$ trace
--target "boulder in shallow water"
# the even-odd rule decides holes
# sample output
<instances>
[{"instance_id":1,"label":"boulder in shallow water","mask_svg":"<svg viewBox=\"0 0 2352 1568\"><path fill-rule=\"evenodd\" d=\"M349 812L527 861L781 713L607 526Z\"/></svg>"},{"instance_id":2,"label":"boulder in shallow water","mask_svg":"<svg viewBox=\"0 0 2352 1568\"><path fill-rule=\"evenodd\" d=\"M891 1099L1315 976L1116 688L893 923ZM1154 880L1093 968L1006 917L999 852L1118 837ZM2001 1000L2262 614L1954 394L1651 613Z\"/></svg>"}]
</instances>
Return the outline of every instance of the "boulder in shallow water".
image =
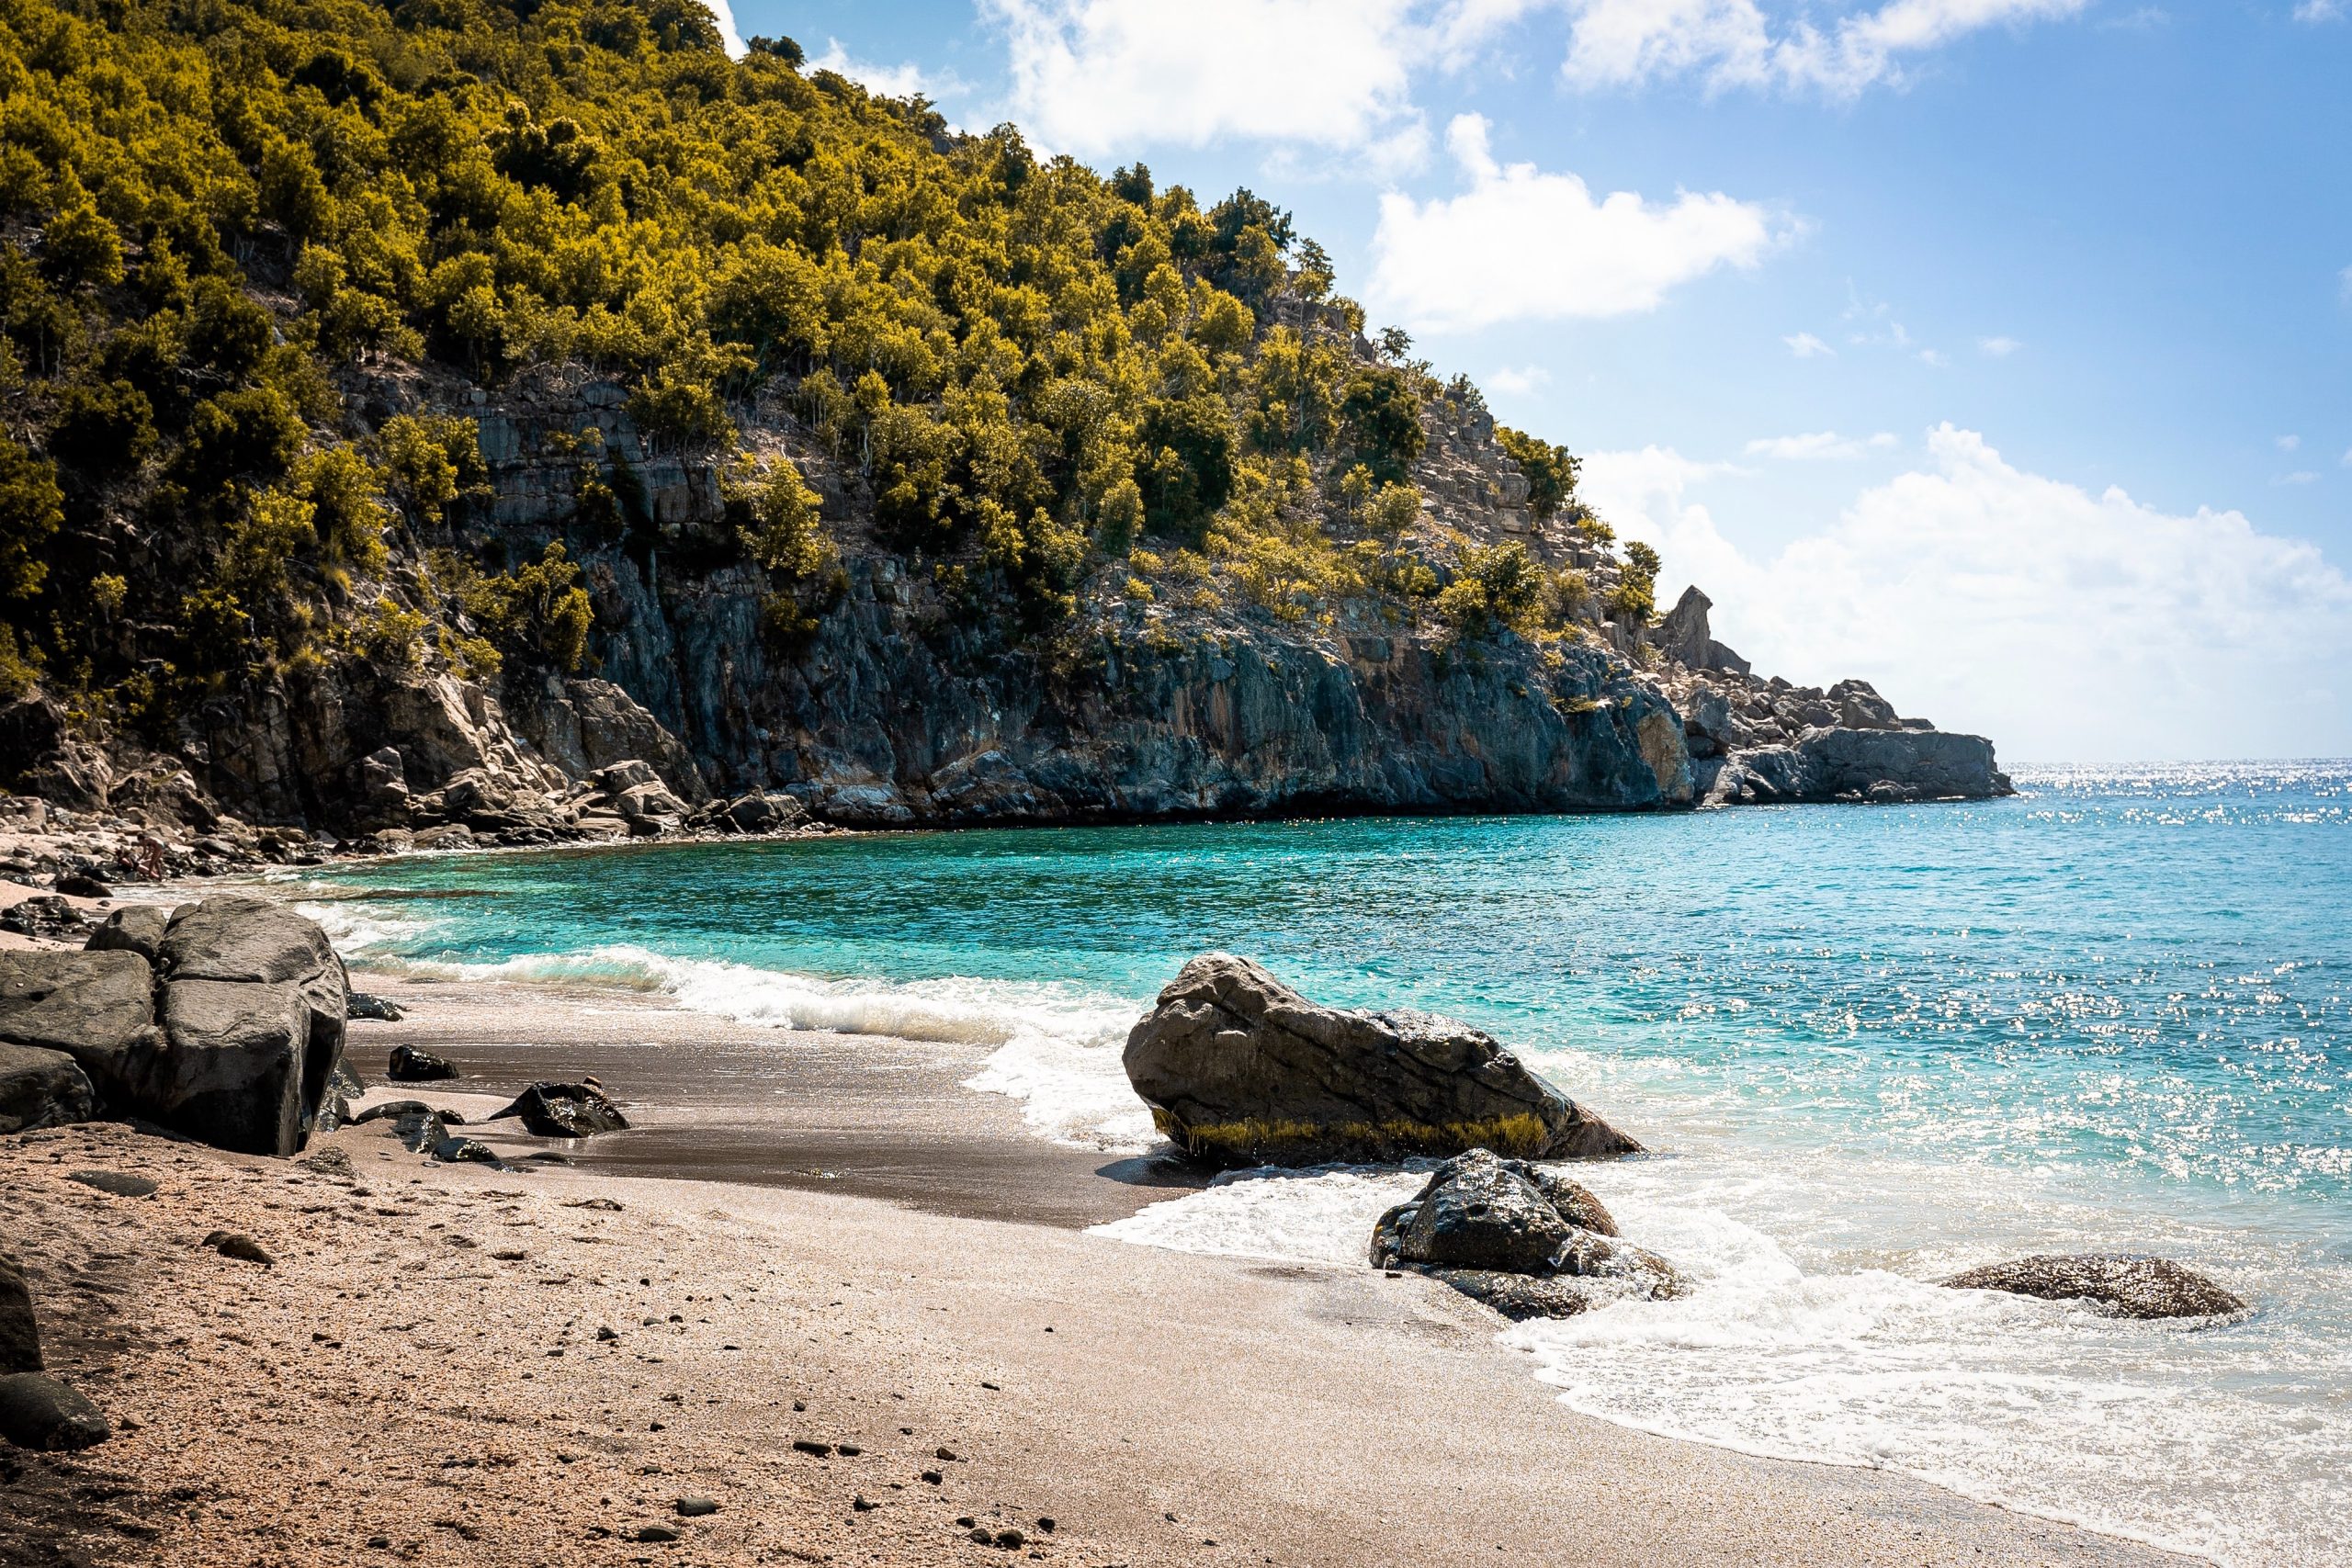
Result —
<instances>
[{"instance_id":1,"label":"boulder in shallow water","mask_svg":"<svg viewBox=\"0 0 2352 1568\"><path fill-rule=\"evenodd\" d=\"M1939 1282L1947 1288L1998 1291L2055 1301L2086 1300L2110 1315L2137 1320L2218 1315L2245 1311L2250 1303L2210 1277L2169 1259L2142 1255L2039 1255L1969 1269Z\"/></svg>"},{"instance_id":2,"label":"boulder in shallow water","mask_svg":"<svg viewBox=\"0 0 2352 1568\"><path fill-rule=\"evenodd\" d=\"M1584 1110L1528 1069L1494 1038L1464 1023L1414 1011L1357 1011L1314 1005L1250 960L1215 953L1191 960L1131 1032L1123 1057L1131 1084L1151 1109L1159 1130L1194 1157L1227 1166L1381 1162L1486 1147L1530 1158L1600 1157L1637 1152L1642 1145Z\"/></svg>"},{"instance_id":3,"label":"boulder in shallow water","mask_svg":"<svg viewBox=\"0 0 2352 1568\"><path fill-rule=\"evenodd\" d=\"M1664 1258L1614 1237L1614 1224L1589 1191L1556 1174L1477 1148L1439 1166L1417 1197L1386 1212L1375 1225L1370 1257L1374 1267L1421 1271L1515 1318L1571 1315L1614 1299L1671 1299L1688 1287ZM1609 1235L1578 1224L1579 1215L1608 1223Z\"/></svg>"},{"instance_id":4,"label":"boulder in shallow water","mask_svg":"<svg viewBox=\"0 0 2352 1568\"><path fill-rule=\"evenodd\" d=\"M594 1084L543 1083L533 1084L511 1104L489 1117L490 1121L520 1117L526 1131L539 1136L582 1138L597 1134L628 1129L629 1124L620 1110Z\"/></svg>"},{"instance_id":5,"label":"boulder in shallow water","mask_svg":"<svg viewBox=\"0 0 2352 1568\"><path fill-rule=\"evenodd\" d=\"M398 1021L405 1017L404 1010L392 1001L369 993L353 991L349 997L348 1016L353 1021Z\"/></svg>"}]
</instances>

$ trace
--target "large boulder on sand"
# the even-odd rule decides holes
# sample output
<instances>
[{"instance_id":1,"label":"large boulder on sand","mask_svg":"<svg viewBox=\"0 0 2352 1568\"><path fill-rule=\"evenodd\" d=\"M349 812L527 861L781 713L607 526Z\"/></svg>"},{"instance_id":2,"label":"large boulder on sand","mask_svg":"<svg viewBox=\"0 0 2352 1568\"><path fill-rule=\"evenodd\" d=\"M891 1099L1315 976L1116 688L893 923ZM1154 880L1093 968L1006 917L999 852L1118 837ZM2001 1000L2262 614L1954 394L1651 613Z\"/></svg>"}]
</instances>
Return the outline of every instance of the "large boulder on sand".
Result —
<instances>
[{"instance_id":1,"label":"large boulder on sand","mask_svg":"<svg viewBox=\"0 0 2352 1568\"><path fill-rule=\"evenodd\" d=\"M1162 1133L1195 1157L1232 1167L1388 1161L1482 1146L1529 1158L1597 1157L1637 1152L1642 1145L1589 1113L1525 1067L1494 1038L1468 1025L1419 1012L1341 1010L1311 1003L1248 959L1213 953L1190 961L1131 1032L1123 1055L1126 1074Z\"/></svg>"},{"instance_id":2,"label":"large boulder on sand","mask_svg":"<svg viewBox=\"0 0 2352 1568\"><path fill-rule=\"evenodd\" d=\"M1669 1299L1686 1289L1680 1276L1662 1257L1615 1238L1615 1224L1594 1196L1568 1179L1521 1161L1500 1159L1486 1149L1474 1149L1440 1166L1415 1198L1386 1212L1376 1224L1370 1253L1374 1267L1426 1273L1516 1319L1571 1315L1613 1299Z\"/></svg>"},{"instance_id":3,"label":"large boulder on sand","mask_svg":"<svg viewBox=\"0 0 2352 1568\"><path fill-rule=\"evenodd\" d=\"M120 945L90 951L0 953L0 1042L67 1055L78 1066L107 1113L141 1118L221 1148L282 1156L299 1151L315 1124L344 1046L347 984L342 964L317 924L279 905L251 897L220 897L179 908L153 942L152 964L129 931Z\"/></svg>"},{"instance_id":4,"label":"large boulder on sand","mask_svg":"<svg viewBox=\"0 0 2352 1568\"><path fill-rule=\"evenodd\" d=\"M2209 1277L2169 1259L2140 1255L2039 1255L1969 1269L1939 1282L1949 1288L1998 1291L2055 1301L2086 1300L2109 1315L2141 1320L2227 1314L2247 1309L2247 1302Z\"/></svg>"},{"instance_id":5,"label":"large boulder on sand","mask_svg":"<svg viewBox=\"0 0 2352 1568\"><path fill-rule=\"evenodd\" d=\"M88 1077L72 1056L61 1051L0 1043L0 1134L86 1121L96 1114L96 1097Z\"/></svg>"}]
</instances>

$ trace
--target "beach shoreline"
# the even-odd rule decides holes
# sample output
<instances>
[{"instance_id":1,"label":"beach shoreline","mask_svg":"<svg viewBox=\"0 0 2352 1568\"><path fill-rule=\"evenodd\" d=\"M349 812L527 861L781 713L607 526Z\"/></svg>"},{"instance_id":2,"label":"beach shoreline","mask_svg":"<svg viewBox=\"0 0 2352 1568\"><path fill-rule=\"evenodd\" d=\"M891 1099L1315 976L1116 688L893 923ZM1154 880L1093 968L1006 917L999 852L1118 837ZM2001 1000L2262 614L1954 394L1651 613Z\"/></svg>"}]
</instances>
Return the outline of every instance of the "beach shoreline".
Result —
<instances>
[{"instance_id":1,"label":"beach shoreline","mask_svg":"<svg viewBox=\"0 0 2352 1568\"><path fill-rule=\"evenodd\" d=\"M96 1124L0 1139L0 1223L45 1241L28 1261L67 1373L131 1427L85 1456L22 1456L18 1533L77 1525L90 1560L181 1563L679 1562L1219 1563L2178 1562L2170 1554L1987 1505L1893 1473L1782 1461L1644 1434L1568 1411L1498 1338L1503 1322L1442 1286L1408 1275L1167 1252L1086 1232L1202 1179L1036 1137L1011 1100L961 1088L981 1048L782 1031L709 1018L658 995L504 982L426 982L359 971L356 983L406 1008L402 1021L354 1023L349 1054L379 1100L406 1097L479 1113L531 1077L597 1074L629 1108L636 1130L564 1146L470 1119L464 1130L512 1156L564 1151L570 1165L439 1166L401 1147L383 1119L320 1137L301 1162L246 1158ZM396 1043L448 1055L464 1076L449 1084L385 1085L382 1063ZM85 1165L154 1177L154 1198L119 1200L62 1179ZM196 1245L218 1228L251 1234L277 1261L264 1270ZM758 1080L712 1064L757 1050ZM684 1495L720 1503L707 1518L677 1517ZM677 1545L628 1539L649 1524L681 1534ZM19 1541L0 1563L53 1561ZM103 1509L74 1501L96 1487L119 1494Z\"/></svg>"}]
</instances>

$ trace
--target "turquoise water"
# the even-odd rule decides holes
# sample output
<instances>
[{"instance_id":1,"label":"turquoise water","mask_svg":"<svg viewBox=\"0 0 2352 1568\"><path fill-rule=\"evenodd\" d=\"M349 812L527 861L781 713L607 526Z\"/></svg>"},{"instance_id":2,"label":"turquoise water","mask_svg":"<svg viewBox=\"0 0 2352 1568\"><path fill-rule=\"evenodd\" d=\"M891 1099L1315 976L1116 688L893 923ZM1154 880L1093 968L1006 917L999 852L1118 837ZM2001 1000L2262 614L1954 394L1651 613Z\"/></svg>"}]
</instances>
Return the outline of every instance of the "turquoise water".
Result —
<instances>
[{"instance_id":1,"label":"turquoise water","mask_svg":"<svg viewBox=\"0 0 2352 1568\"><path fill-rule=\"evenodd\" d=\"M1706 1304L1627 1310L1520 1336L1571 1404L1614 1419L1749 1449L1905 1468L1970 1492L2254 1563L2352 1557L2352 936L2339 910L2352 882L2352 763L2030 773L2019 799L1971 806L1749 810L1656 818L1376 820L887 836L377 863L320 878L321 909L356 958L446 973L595 980L673 991L687 1006L803 1026L972 1039L998 1047L978 1086L1020 1096L1039 1134L1125 1147L1150 1135L1115 1066L1124 1028L1187 956L1215 947L1250 954L1321 1000L1430 1008L1476 1020L1669 1156L1612 1169L1602 1194L1679 1245ZM2111 1324L2069 1309L1932 1290L1938 1273L2018 1250L2159 1249L2207 1265L2260 1303L2251 1319L2199 1332ZM1353 1257L1362 1214L1394 1181L1344 1175L1227 1187L1148 1212L1127 1238L1211 1250Z\"/></svg>"}]
</instances>

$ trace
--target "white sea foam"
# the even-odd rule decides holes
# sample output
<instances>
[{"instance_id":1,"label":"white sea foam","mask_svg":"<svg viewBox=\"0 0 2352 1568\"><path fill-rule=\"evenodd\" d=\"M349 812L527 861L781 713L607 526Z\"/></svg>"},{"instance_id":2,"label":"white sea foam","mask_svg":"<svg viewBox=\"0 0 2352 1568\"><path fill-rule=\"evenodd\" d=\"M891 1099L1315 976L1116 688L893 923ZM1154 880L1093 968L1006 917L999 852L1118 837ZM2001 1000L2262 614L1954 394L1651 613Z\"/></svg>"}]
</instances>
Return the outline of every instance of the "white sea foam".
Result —
<instances>
[{"instance_id":1,"label":"white sea foam","mask_svg":"<svg viewBox=\"0 0 2352 1568\"><path fill-rule=\"evenodd\" d=\"M1140 1151L1156 1141L1149 1116L1126 1084L1118 1055L1137 1007L1123 999L1067 986L957 977L896 982L807 975L721 961L673 958L633 944L605 944L576 952L526 954L490 963L402 955L427 945L432 921L390 915L364 903L323 901L301 906L354 960L380 970L436 979L600 987L666 995L686 1008L757 1025L994 1047L967 1087L1019 1100L1026 1124L1046 1136L1107 1150Z\"/></svg>"},{"instance_id":2,"label":"white sea foam","mask_svg":"<svg viewBox=\"0 0 2352 1568\"><path fill-rule=\"evenodd\" d=\"M1696 1284L1679 1302L1614 1304L1576 1318L1509 1327L1500 1340L1526 1352L1571 1408L1625 1426L1770 1456L1902 1470L1973 1496L2239 1563L2316 1565L2352 1558L2341 1480L2352 1464L2352 1411L2311 1388L2344 1386L2346 1355L2326 1320L2296 1312L2298 1295L2344 1290L2339 1269L2324 1278L2256 1244L2173 1227L2144 1213L2085 1207L2027 1179L1966 1172L1967 1197L1922 1193L1918 1172L1807 1159L1759 1172L1759 1161L1710 1154L1577 1168L1632 1236L1670 1257ZM1320 1263L1359 1262L1377 1213L1418 1187L1418 1176L1340 1171L1244 1174L1097 1229L1120 1240L1182 1250ZM2132 1237L2212 1259L2264 1308L2247 1322L2199 1326L2110 1321L2081 1308L1933 1285L1954 1262L2031 1249L2060 1235ZM2004 1237L1989 1214L2036 1215ZM1912 1237L1909 1247L1872 1247L1883 1227ZM1835 1248L1783 1240L1792 1235L1836 1236Z\"/></svg>"}]
</instances>

